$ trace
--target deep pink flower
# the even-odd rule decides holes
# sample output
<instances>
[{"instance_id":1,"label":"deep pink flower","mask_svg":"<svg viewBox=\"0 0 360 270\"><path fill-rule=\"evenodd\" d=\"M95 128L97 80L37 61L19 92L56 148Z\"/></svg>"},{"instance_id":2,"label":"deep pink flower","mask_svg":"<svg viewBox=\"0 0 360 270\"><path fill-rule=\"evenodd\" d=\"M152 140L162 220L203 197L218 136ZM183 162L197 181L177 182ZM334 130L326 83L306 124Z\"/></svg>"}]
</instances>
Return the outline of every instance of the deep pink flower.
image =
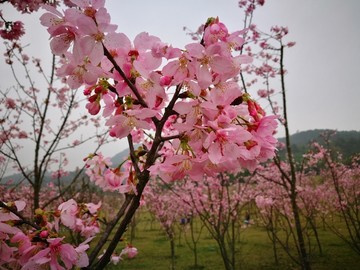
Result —
<instances>
[{"instance_id":1,"label":"deep pink flower","mask_svg":"<svg viewBox=\"0 0 360 270\"><path fill-rule=\"evenodd\" d=\"M6 108L10 109L14 109L16 108L16 104L14 100L10 98L6 98L5 103L6 101Z\"/></svg>"},{"instance_id":2,"label":"deep pink flower","mask_svg":"<svg viewBox=\"0 0 360 270\"><path fill-rule=\"evenodd\" d=\"M220 22L218 18L212 18L209 24L205 29L204 36L204 41L206 46L208 46L219 41L223 41L229 35L227 27L224 24Z\"/></svg>"},{"instance_id":3,"label":"deep pink flower","mask_svg":"<svg viewBox=\"0 0 360 270\"><path fill-rule=\"evenodd\" d=\"M13 41L14 40L18 40L21 36L25 34L25 32L23 24L21 21L17 21L13 22L6 22L5 24L6 28L1 30L0 31L0 36L5 39Z\"/></svg>"},{"instance_id":4,"label":"deep pink flower","mask_svg":"<svg viewBox=\"0 0 360 270\"><path fill-rule=\"evenodd\" d=\"M91 102L87 103L85 107L91 115L96 115L100 112L101 108L100 103L97 99L93 102Z\"/></svg>"}]
</instances>

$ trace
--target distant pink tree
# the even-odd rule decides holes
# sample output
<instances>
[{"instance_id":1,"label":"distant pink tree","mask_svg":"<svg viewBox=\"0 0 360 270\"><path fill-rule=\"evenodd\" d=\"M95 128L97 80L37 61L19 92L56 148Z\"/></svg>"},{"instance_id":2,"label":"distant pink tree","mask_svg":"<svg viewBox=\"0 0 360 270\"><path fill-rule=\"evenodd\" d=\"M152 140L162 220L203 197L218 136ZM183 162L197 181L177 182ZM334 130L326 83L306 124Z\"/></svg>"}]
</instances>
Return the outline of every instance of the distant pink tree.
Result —
<instances>
[{"instance_id":1,"label":"distant pink tree","mask_svg":"<svg viewBox=\"0 0 360 270\"><path fill-rule=\"evenodd\" d=\"M150 182L150 183L145 190L144 195L144 201L146 206L150 213L154 215L159 222L169 241L170 241L171 259L171 269L176 269L175 250L176 225L180 220L181 218L187 215L189 206L183 204L181 199L175 197L173 193L168 188L166 185L162 185L154 184L154 182Z\"/></svg>"},{"instance_id":2,"label":"distant pink tree","mask_svg":"<svg viewBox=\"0 0 360 270\"><path fill-rule=\"evenodd\" d=\"M291 147L289 127L289 120L287 112L287 94L285 80L287 72L285 65L285 50L295 45L295 42L286 42L286 37L289 32L288 27L276 26L271 27L270 32L263 32L254 24L249 25L250 33L247 38L249 44L242 49L254 58L254 64L247 69L241 76L244 88L252 88L257 87L259 97L268 104L272 112L278 116L285 133L285 143L284 147L285 157L284 159L277 154L273 160L276 167L281 176L267 179L283 187L288 195L294 228L294 243L296 246L297 256L290 256L303 269L311 269L308 252L305 242L305 238L302 226L302 218L299 204L297 187L299 186L299 181L297 173L297 168L292 151ZM269 170L265 167L259 167L256 171L258 174L262 169ZM245 80L245 76L250 76L251 80ZM276 96L280 96L280 100L276 100ZM277 176L279 175L274 171Z\"/></svg>"},{"instance_id":3,"label":"distant pink tree","mask_svg":"<svg viewBox=\"0 0 360 270\"><path fill-rule=\"evenodd\" d=\"M182 182L166 182L162 179L156 178L151 180L145 191L145 203L150 210L161 223L166 232L168 226L171 233L167 233L171 241L171 248L173 251L175 243L174 239L176 230L178 227L179 239L179 244L180 246L181 235L183 232L186 243L193 253L194 257L194 263L193 267L199 267L198 256L198 243L204 227L204 224L198 220L198 213L191 203L189 202L188 197L189 193L188 186ZM172 266L176 266L174 262ZM188 181L184 179L185 183Z\"/></svg>"},{"instance_id":4,"label":"distant pink tree","mask_svg":"<svg viewBox=\"0 0 360 270\"><path fill-rule=\"evenodd\" d=\"M345 224L346 229L345 232L324 218L323 220L328 227L341 239L346 243L358 254L360 254L360 247L359 243L360 237L360 219L359 215L360 203L359 199L360 193L360 164L358 155L353 157L350 164L346 165L340 154L335 152L329 147L331 138L330 134L324 134L325 147L317 143L313 143L313 151L311 156L313 164L317 166L320 170L317 176L321 181L322 189L327 191L321 197L321 206L320 211L323 211L324 215L328 215L339 216Z\"/></svg>"},{"instance_id":5,"label":"distant pink tree","mask_svg":"<svg viewBox=\"0 0 360 270\"><path fill-rule=\"evenodd\" d=\"M168 190L180 200L179 205L183 204L188 207L191 212L194 216L199 217L201 221L216 241L218 245L223 261L225 269L236 269L236 258L237 250L236 245L239 235L239 226L242 226L243 220L239 217L243 209L253 198L253 194L250 190L248 193L249 183L245 178L239 177L231 177L226 174L218 174L217 177L204 176L201 181L189 178L187 178L181 183L174 185L163 180L162 182Z\"/></svg>"}]
</instances>

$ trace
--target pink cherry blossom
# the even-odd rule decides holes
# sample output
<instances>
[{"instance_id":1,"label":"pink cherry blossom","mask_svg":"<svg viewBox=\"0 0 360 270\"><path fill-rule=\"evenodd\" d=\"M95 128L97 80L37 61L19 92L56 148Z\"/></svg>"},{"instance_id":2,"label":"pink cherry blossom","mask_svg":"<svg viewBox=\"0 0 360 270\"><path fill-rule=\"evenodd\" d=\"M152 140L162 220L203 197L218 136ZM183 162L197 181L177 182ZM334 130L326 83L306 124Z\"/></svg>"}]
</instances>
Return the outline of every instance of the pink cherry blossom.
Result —
<instances>
[{"instance_id":1,"label":"pink cherry blossom","mask_svg":"<svg viewBox=\"0 0 360 270\"><path fill-rule=\"evenodd\" d=\"M74 229L76 224L76 217L78 210L78 206L75 200L73 199L71 199L63 203L58 206L58 210L60 211L60 217L62 224L72 229Z\"/></svg>"},{"instance_id":2,"label":"pink cherry blossom","mask_svg":"<svg viewBox=\"0 0 360 270\"><path fill-rule=\"evenodd\" d=\"M189 78L193 78L195 73L193 66L189 65L189 60L185 53L181 56L177 59L170 62L164 66L162 70L162 74L169 77L173 77L172 85L176 85L183 81L184 79Z\"/></svg>"},{"instance_id":3,"label":"pink cherry blossom","mask_svg":"<svg viewBox=\"0 0 360 270\"><path fill-rule=\"evenodd\" d=\"M130 191L130 187L126 184L127 177L126 173L119 171L121 170L117 168L115 169L107 169L104 174L105 181L107 182L107 187L108 189L113 191L117 191L120 193L126 193Z\"/></svg>"},{"instance_id":4,"label":"pink cherry blossom","mask_svg":"<svg viewBox=\"0 0 360 270\"><path fill-rule=\"evenodd\" d=\"M133 258L137 256L138 252L137 248L136 248L131 245L127 245L127 247L125 247L122 251L121 250L120 257L124 255L128 255L126 256L130 259Z\"/></svg>"},{"instance_id":5,"label":"pink cherry blossom","mask_svg":"<svg viewBox=\"0 0 360 270\"><path fill-rule=\"evenodd\" d=\"M110 136L116 137L120 139L127 136L135 128L146 129L150 129L151 127L148 120L158 114L156 111L149 109L145 108L140 110L128 110L126 114L116 115L111 117L106 123L106 125L111 127Z\"/></svg>"},{"instance_id":6,"label":"pink cherry blossom","mask_svg":"<svg viewBox=\"0 0 360 270\"><path fill-rule=\"evenodd\" d=\"M229 35L227 27L221 22L220 22L218 18L211 18L208 21L206 29L205 27L204 36L204 41L207 47L208 46L216 42L225 40L225 38Z\"/></svg>"},{"instance_id":7,"label":"pink cherry blossom","mask_svg":"<svg viewBox=\"0 0 360 270\"><path fill-rule=\"evenodd\" d=\"M63 238L54 238L52 239L48 239L49 247L46 248L40 251L35 255L29 259L29 261L23 265L22 269L27 270L35 269L46 265L53 269L64 269L59 263L60 260L67 269L71 269L74 265L75 267L77 263L78 254L72 245L68 244L63 244L62 242Z\"/></svg>"}]
</instances>

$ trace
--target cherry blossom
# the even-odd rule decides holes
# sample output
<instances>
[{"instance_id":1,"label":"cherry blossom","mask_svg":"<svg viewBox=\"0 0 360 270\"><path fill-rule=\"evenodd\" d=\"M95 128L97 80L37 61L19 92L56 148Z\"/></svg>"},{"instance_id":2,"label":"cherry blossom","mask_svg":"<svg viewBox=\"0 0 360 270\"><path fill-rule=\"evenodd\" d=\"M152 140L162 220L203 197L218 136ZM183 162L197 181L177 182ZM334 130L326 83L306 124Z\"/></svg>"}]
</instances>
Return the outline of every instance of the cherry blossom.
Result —
<instances>
[{"instance_id":1,"label":"cherry blossom","mask_svg":"<svg viewBox=\"0 0 360 270\"><path fill-rule=\"evenodd\" d=\"M5 22L5 29L1 29L0 31L0 35L3 39L12 40L10 41L17 40L22 36L25 34L23 23L20 21L16 21L14 22Z\"/></svg>"}]
</instances>

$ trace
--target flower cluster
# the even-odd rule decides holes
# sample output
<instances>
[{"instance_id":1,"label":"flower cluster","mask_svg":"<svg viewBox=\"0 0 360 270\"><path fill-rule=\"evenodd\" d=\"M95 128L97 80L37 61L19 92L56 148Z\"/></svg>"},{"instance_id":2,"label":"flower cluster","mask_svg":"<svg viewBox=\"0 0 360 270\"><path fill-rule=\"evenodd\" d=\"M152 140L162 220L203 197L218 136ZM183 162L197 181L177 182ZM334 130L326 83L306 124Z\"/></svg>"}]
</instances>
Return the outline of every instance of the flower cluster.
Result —
<instances>
[{"instance_id":1,"label":"flower cluster","mask_svg":"<svg viewBox=\"0 0 360 270\"><path fill-rule=\"evenodd\" d=\"M238 171L244 168L254 169L257 163L265 161L274 156L276 140L273 135L277 126L276 116L266 116L264 110L237 84L237 77L244 65L251 63L251 57L240 54L244 42L243 31L229 32L226 26L217 18L210 18L204 26L201 43L190 43L182 50L162 42L160 38L144 33L137 34L133 42L123 33L116 32L116 27L111 24L109 14L104 6L104 1L89 0L85 1L72 0L77 9L66 9L63 14L51 6L46 7L47 12L41 16L41 23L46 26L51 37L51 47L54 54L65 56L64 64L58 71L58 75L65 77L70 87L77 88L84 85L88 103L86 107L91 115L99 114L102 108L110 136L120 139L134 135L139 142L147 136L147 149L156 149L159 159L135 165L142 169L149 170L152 175L159 175L165 179L177 180L187 175L200 180L204 174L213 175L225 171ZM130 186L135 183L132 162L143 160L135 158L128 161L128 169L112 168L97 155L88 159L89 174L94 182L103 188L127 192L131 190Z\"/></svg>"},{"instance_id":2,"label":"flower cluster","mask_svg":"<svg viewBox=\"0 0 360 270\"><path fill-rule=\"evenodd\" d=\"M0 36L4 39L12 41L17 40L23 35L25 34L25 32L23 24L21 21L17 21L13 22L5 22L4 24L5 28L0 30Z\"/></svg>"},{"instance_id":3,"label":"flower cluster","mask_svg":"<svg viewBox=\"0 0 360 270\"><path fill-rule=\"evenodd\" d=\"M91 203L79 205L72 199L61 204L56 211L47 211L40 209L36 209L34 218L35 223L28 222L19 213L24 210L26 203L23 201L15 201L7 203L1 203L0 212L0 267L8 269L40 269L49 267L53 269L69 269L73 267L84 267L88 265L89 261L86 251L89 247L88 243L95 234L99 232L99 226L97 218L97 212L101 204L95 205ZM65 237L60 235L60 225L79 232L85 237L85 241L76 246L65 242ZM22 227L22 223L27 223L33 228Z\"/></svg>"},{"instance_id":4,"label":"flower cluster","mask_svg":"<svg viewBox=\"0 0 360 270\"><path fill-rule=\"evenodd\" d=\"M132 244L127 244L125 248L119 253L121 254L113 253L111 256L110 262L115 265L116 265L126 257L126 258L131 259L137 256L138 252L137 248L131 245ZM103 254L98 257L100 259L103 255Z\"/></svg>"},{"instance_id":5,"label":"flower cluster","mask_svg":"<svg viewBox=\"0 0 360 270\"><path fill-rule=\"evenodd\" d=\"M126 193L132 191L136 192L135 185L134 172L132 171L131 162L127 161L122 164L122 166L115 168L110 167L112 164L109 158L105 158L100 152L95 155L89 155L86 159L86 163L87 169L86 173L89 177L91 181L104 190L116 191L120 193Z\"/></svg>"},{"instance_id":6,"label":"flower cluster","mask_svg":"<svg viewBox=\"0 0 360 270\"><path fill-rule=\"evenodd\" d=\"M256 6L263 6L265 4L265 0L239 0L238 3L239 7L243 9L244 9L246 15L251 15L256 8Z\"/></svg>"},{"instance_id":7,"label":"flower cluster","mask_svg":"<svg viewBox=\"0 0 360 270\"><path fill-rule=\"evenodd\" d=\"M58 210L60 213L60 219L62 224L74 231L79 233L87 239L97 234L100 230L100 228L98 220L97 213L101 205L101 201L96 205L92 203L87 203L79 205L75 200L71 199L59 205Z\"/></svg>"}]
</instances>

